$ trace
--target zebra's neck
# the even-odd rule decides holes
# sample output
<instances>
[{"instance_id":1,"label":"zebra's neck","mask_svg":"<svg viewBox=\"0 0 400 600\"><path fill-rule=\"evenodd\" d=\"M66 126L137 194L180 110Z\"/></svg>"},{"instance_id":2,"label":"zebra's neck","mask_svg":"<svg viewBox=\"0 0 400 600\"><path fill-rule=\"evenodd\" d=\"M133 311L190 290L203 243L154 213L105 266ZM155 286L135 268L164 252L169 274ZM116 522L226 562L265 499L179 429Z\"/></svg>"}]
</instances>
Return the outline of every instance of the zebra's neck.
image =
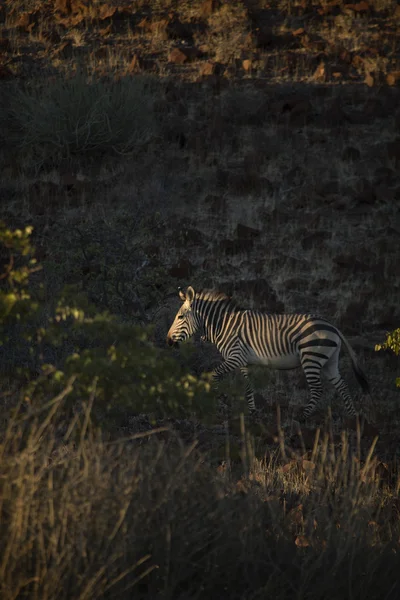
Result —
<instances>
[{"instance_id":1,"label":"zebra's neck","mask_svg":"<svg viewBox=\"0 0 400 600\"><path fill-rule=\"evenodd\" d=\"M222 330L227 319L237 313L233 304L228 300L215 302L203 301L199 300L196 304L195 310L199 321L199 325L203 332L206 340L217 345L218 347L218 337Z\"/></svg>"}]
</instances>

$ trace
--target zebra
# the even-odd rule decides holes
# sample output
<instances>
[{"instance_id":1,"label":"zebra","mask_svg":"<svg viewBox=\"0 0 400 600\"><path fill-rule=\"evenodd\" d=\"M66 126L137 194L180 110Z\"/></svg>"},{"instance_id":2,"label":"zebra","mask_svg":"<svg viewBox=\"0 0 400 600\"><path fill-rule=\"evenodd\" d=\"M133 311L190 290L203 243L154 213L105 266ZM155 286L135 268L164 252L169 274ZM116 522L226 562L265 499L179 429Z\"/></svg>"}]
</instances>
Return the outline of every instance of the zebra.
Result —
<instances>
[{"instance_id":1,"label":"zebra","mask_svg":"<svg viewBox=\"0 0 400 600\"><path fill-rule=\"evenodd\" d=\"M213 382L217 382L227 373L240 369L245 381L245 394L250 415L256 411L253 390L248 379L248 365L261 364L273 369L290 370L302 366L310 392L310 398L304 409L303 413L306 418L313 414L318 407L322 394L321 372L323 373L339 393L344 403L346 413L352 417L357 414L348 388L339 371L338 363L342 341L348 350L356 377L364 392L369 395L369 385L366 377L358 364L355 354L349 343L340 331L324 318L311 314L271 314L255 310L243 310L227 295L211 290L196 291L190 286L184 291L179 287L179 296L183 303L176 315L167 335L167 345L175 346L194 335L199 330L202 334L202 340L213 343L218 349L224 360L213 370Z\"/></svg>"}]
</instances>

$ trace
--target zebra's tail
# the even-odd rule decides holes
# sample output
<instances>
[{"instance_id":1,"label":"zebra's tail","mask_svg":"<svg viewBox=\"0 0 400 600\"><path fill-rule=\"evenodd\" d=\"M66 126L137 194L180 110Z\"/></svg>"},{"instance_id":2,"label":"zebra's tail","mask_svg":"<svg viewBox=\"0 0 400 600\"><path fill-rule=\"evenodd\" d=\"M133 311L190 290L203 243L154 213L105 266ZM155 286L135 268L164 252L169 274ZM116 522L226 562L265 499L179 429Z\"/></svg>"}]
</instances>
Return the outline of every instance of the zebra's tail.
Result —
<instances>
[{"instance_id":1,"label":"zebra's tail","mask_svg":"<svg viewBox=\"0 0 400 600\"><path fill-rule=\"evenodd\" d=\"M359 365L355 354L349 342L339 330L338 332L342 341L345 345L349 353L352 363L353 368L356 378L364 392L366 394L370 395L370 386L365 374L362 370Z\"/></svg>"}]
</instances>

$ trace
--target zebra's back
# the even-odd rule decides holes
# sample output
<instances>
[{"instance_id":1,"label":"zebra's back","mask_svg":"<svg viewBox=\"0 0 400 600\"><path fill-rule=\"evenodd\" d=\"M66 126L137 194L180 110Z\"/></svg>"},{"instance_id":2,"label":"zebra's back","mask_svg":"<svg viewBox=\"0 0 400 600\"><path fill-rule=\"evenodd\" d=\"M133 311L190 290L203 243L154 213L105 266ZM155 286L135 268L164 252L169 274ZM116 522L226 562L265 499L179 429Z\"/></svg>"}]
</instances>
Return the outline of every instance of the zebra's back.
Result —
<instances>
[{"instance_id":1,"label":"zebra's back","mask_svg":"<svg viewBox=\"0 0 400 600\"><path fill-rule=\"evenodd\" d=\"M306 355L312 357L316 360L320 358L328 358L334 349L339 350L341 343L339 331L326 320L317 315L296 313L278 314L269 314L256 311L244 311L239 335L248 350L248 364L263 364L272 368L283 369L292 369L300 366L302 360Z\"/></svg>"}]
</instances>

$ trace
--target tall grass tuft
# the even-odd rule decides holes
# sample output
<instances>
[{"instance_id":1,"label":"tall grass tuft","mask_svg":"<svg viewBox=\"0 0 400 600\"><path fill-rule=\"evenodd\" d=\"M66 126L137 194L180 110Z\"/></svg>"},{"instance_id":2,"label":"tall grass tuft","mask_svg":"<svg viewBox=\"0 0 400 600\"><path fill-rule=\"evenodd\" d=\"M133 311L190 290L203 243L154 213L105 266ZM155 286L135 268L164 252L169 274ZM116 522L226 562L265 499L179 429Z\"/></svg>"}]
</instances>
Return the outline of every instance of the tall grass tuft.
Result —
<instances>
[{"instance_id":1,"label":"tall grass tuft","mask_svg":"<svg viewBox=\"0 0 400 600\"><path fill-rule=\"evenodd\" d=\"M57 165L60 161L74 157L88 159L111 153L124 154L139 150L157 135L157 123L153 108L156 97L155 83L151 78L139 77L124 78L117 81L91 78L83 71L79 71L68 79L57 78L46 85L30 86L11 88L5 102L5 122L9 142L13 142L22 152L28 156L34 165L42 166Z\"/></svg>"}]
</instances>

